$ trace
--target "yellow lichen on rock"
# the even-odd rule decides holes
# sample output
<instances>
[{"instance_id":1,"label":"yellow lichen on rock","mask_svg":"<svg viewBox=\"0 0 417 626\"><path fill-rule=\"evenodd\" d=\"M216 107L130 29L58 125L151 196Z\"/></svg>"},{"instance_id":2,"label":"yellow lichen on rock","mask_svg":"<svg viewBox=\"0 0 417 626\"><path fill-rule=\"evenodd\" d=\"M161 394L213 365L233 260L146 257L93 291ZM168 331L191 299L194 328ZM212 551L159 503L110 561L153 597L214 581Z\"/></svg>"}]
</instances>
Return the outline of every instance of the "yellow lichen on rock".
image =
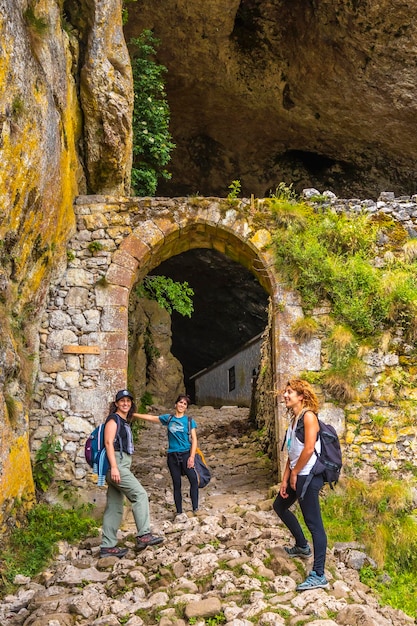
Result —
<instances>
[{"instance_id":1,"label":"yellow lichen on rock","mask_svg":"<svg viewBox=\"0 0 417 626\"><path fill-rule=\"evenodd\" d=\"M11 431L6 441L2 441L2 446L9 445L9 454L3 458L3 468L0 477L0 491L2 499L1 504L10 508L16 499L24 500L28 507L34 500L35 489L33 480L29 448L28 434L26 433L14 439ZM6 512L2 511L3 515Z\"/></svg>"}]
</instances>

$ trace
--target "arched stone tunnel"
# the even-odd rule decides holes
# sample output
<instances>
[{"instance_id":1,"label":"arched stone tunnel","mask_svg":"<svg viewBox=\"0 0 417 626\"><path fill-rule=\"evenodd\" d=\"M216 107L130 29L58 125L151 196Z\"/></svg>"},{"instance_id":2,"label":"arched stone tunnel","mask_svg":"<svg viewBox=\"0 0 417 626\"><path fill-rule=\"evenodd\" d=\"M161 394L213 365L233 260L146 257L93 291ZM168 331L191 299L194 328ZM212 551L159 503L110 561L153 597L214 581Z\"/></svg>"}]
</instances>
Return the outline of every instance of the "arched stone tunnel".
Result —
<instances>
[{"instance_id":1,"label":"arched stone tunnel","mask_svg":"<svg viewBox=\"0 0 417 626\"><path fill-rule=\"evenodd\" d=\"M60 478L80 486L88 478L81 443L95 424L103 420L115 390L127 385L128 353L128 317L129 297L133 286L156 268L165 272L164 264L192 252L201 258L206 253L220 265L225 257L248 271L272 302L272 354L274 385L279 385L282 378L304 369L318 370L320 366L320 340L307 349L295 342L290 333L290 324L303 313L298 299L277 281L272 252L268 247L272 236L266 229L257 227L246 211L216 199L189 202L185 199L118 199L89 196L78 198L76 205L77 229L69 245L71 259L51 290L40 333L40 366L30 424L33 449L48 432L53 432L62 442ZM277 432L284 429L277 404L275 420ZM191 256L191 264L195 265L195 256Z\"/></svg>"}]
</instances>

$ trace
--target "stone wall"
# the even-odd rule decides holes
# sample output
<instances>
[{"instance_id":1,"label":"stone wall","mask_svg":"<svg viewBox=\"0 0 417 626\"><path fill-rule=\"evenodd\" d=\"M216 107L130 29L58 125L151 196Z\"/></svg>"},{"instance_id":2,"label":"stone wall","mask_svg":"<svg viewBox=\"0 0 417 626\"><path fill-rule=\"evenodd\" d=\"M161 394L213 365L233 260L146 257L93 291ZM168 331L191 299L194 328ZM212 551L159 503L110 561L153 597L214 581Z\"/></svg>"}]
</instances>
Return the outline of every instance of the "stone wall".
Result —
<instances>
[{"instance_id":1,"label":"stone wall","mask_svg":"<svg viewBox=\"0 0 417 626\"><path fill-rule=\"evenodd\" d=\"M362 357L366 366L366 377L358 389L356 401L346 404L334 403L319 385L315 386L321 404L320 417L334 425L341 438L344 456L344 472L367 480L376 478L385 471L399 472L403 475L411 475L417 466L417 359L415 347L406 342L398 328L389 350L382 340L379 347L365 352ZM318 337L298 346L299 355L292 355L292 366L285 364L285 355L276 364L276 355L288 351L285 345L293 322L303 315L297 297L293 294L292 308L287 294L276 297L274 310L270 312L269 330L266 334L261 357L260 372L252 412L264 434L264 448L279 470L284 459L280 444L286 428L285 410L282 404L278 406L278 424L274 423L271 387L282 389L286 381L282 371L297 375L303 372L317 372L326 365L326 354ZM354 213L383 214L391 217L400 229L399 233L412 240L417 239L417 195L396 197L390 192L381 193L378 199L339 199L332 192L326 191L322 194L316 189L305 189L304 197L320 210L326 206L338 213ZM328 312L328 308L322 307L313 313L317 321ZM386 261L381 251L381 255L376 257L375 263L382 268ZM269 347L270 341L276 349L271 351ZM380 244L381 249L385 242L382 237Z\"/></svg>"}]
</instances>

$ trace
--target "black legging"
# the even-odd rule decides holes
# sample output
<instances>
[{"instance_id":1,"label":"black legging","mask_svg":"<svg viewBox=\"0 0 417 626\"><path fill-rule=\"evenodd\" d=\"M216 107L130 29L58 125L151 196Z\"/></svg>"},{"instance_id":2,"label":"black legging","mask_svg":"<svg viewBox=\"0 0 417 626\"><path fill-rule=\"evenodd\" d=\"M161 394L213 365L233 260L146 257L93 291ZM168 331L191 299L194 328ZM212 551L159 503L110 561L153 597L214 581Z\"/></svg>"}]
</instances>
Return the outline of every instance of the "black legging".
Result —
<instances>
[{"instance_id":1,"label":"black legging","mask_svg":"<svg viewBox=\"0 0 417 626\"><path fill-rule=\"evenodd\" d=\"M190 455L190 449L186 452L176 453L177 452L168 453L167 458L167 463L172 479L173 485L174 499L176 510L178 514L182 513L182 501L181 476L186 475L190 483L190 495L193 511L198 510L198 479L194 468L187 468L187 462Z\"/></svg>"},{"instance_id":2,"label":"black legging","mask_svg":"<svg viewBox=\"0 0 417 626\"><path fill-rule=\"evenodd\" d=\"M319 493L323 485L323 477L321 474L313 477L302 500L298 500L306 524L312 536L314 555L314 559L313 570L320 576L324 574L325 561L327 544L327 539L322 520L320 508ZM302 547L307 546L307 540L295 515L288 509L300 496L304 483L307 477L298 475L297 479L296 492L288 484L287 488L288 498L282 498L279 493L273 504L274 510L290 531L294 537L297 546Z\"/></svg>"}]
</instances>

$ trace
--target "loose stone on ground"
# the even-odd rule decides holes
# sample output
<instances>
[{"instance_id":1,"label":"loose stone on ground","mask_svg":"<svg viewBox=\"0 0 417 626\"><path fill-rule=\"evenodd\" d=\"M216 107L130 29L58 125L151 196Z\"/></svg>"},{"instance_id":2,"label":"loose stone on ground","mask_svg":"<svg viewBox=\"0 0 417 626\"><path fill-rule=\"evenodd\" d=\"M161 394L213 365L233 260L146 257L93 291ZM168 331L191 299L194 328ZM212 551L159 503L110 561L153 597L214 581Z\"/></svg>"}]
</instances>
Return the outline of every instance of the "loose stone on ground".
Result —
<instances>
[{"instance_id":1,"label":"loose stone on ground","mask_svg":"<svg viewBox=\"0 0 417 626\"><path fill-rule=\"evenodd\" d=\"M136 553L134 549L135 526L128 505L120 533L120 544L130 549L125 558L99 557L100 538L90 538L79 546L61 545L57 559L35 580L17 576L20 591L3 599L0 608L0 624L15 626L172 626L185 626L190 622L203 626L208 619L224 614L227 626L275 626L307 623L312 626L405 626L416 622L401 611L381 606L368 588L360 582L358 572L350 567L352 551L361 552L361 546L347 544L329 552L326 571L331 588L297 593L295 589L311 568L311 560L288 559L283 545L292 545L291 537L272 510L273 487L275 480L269 461L260 451L248 421L248 409L233 408L190 407L190 414L197 420L199 443L213 471L212 481L204 490L200 490L201 504L198 515L192 516L187 479L183 480L184 510L188 515L180 521L175 520L171 483L166 463L166 430L155 424L145 425L135 454L134 470L150 496L152 531L165 537L164 544Z\"/></svg>"}]
</instances>

